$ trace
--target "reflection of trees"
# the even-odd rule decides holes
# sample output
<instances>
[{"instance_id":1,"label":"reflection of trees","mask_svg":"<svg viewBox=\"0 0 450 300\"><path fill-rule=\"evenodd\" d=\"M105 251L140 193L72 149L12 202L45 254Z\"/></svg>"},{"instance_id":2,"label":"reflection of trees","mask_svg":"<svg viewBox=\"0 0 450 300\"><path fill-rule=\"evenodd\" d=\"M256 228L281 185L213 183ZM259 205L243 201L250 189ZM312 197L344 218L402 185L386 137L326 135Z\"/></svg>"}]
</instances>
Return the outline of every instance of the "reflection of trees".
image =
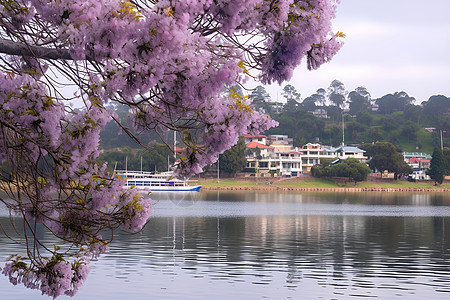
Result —
<instances>
[{"instance_id":1,"label":"reflection of trees","mask_svg":"<svg viewBox=\"0 0 450 300\"><path fill-rule=\"evenodd\" d=\"M117 276L125 276L143 268L159 270L164 274L172 274L184 269L199 276L219 276L225 280L244 280L246 276L269 282L273 279L273 271L286 274L286 284L297 288L305 277L320 280L327 284L339 281L343 286L348 286L372 272L372 276L403 278L420 275L427 268L440 268L441 273L450 269L445 263L450 257L450 241L445 239L446 233L450 232L450 218L430 217L416 217L342 216L306 215L294 216L284 215L279 216L229 217L225 218L203 217L171 217L151 218L145 228L135 235L116 233L110 253L99 258L105 262L112 261ZM404 205L409 198L399 194L389 195L380 193L369 196L371 203ZM340 194L340 198L334 198L336 202L351 204L360 201L361 197L350 194ZM428 199L429 203L446 204L445 195L438 194ZM316 196L312 195L300 197L299 201L308 201L309 197L314 200ZM51 236L42 234L40 240L51 242ZM258 201L270 201L269 196L259 195ZM4 256L11 251L3 248L0 253ZM0 243L7 244L4 236L0 234ZM441 275L443 282L450 280L447 275ZM246 201L256 201L251 195ZM6 232L12 232L14 228L6 228ZM288 201L297 201L293 195ZM337 195L329 194L330 200ZM424 205L423 200L415 204Z\"/></svg>"}]
</instances>

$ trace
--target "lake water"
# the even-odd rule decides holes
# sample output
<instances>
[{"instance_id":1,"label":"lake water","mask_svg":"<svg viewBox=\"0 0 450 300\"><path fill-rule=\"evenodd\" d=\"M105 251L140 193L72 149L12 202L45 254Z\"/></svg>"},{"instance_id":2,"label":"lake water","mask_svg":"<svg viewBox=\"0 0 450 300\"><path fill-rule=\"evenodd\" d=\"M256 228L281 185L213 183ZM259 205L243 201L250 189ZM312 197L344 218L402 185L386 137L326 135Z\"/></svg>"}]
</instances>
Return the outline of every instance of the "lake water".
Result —
<instances>
[{"instance_id":1,"label":"lake water","mask_svg":"<svg viewBox=\"0 0 450 300\"><path fill-rule=\"evenodd\" d=\"M91 263L91 272L85 284L74 298L79 299L294 299L450 299L450 195L446 193L325 193L281 192L210 192L204 191L191 198L154 201L152 217L145 228L137 234L117 233L108 253ZM49 298L20 286L12 286L4 275L0 275L0 299L26 299ZM4 261L8 255L23 251L0 232L0 260ZM43 233L41 239L50 241L54 238ZM0 222L4 225L10 221L2 216Z\"/></svg>"}]
</instances>

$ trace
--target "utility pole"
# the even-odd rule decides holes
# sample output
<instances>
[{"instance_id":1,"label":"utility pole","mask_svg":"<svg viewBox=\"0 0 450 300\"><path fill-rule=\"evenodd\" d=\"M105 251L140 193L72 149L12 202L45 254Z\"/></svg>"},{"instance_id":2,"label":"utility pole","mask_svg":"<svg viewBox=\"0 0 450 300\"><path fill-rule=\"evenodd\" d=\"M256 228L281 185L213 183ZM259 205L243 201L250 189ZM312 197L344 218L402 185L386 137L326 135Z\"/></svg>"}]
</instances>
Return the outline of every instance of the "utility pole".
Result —
<instances>
[{"instance_id":1,"label":"utility pole","mask_svg":"<svg viewBox=\"0 0 450 300\"><path fill-rule=\"evenodd\" d=\"M220 170L219 163L220 154L218 154L217 167L217 183L221 182L220 181L219 175L220 173L219 174Z\"/></svg>"}]
</instances>

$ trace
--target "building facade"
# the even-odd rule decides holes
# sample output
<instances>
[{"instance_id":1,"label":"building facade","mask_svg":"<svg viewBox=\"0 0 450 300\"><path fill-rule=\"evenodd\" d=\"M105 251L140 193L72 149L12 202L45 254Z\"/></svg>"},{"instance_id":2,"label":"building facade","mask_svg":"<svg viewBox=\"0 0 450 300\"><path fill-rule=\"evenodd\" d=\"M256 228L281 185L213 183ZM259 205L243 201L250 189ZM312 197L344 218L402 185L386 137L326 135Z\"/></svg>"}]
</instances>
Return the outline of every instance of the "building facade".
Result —
<instances>
[{"instance_id":1,"label":"building facade","mask_svg":"<svg viewBox=\"0 0 450 300\"><path fill-rule=\"evenodd\" d=\"M328 159L331 161L338 159L345 159L349 157L355 158L363 162L368 158L364 156L365 151L356 147L344 146L336 148L330 146L326 146L316 143L309 143L299 148L293 147L292 140L284 135L277 135L275 136L269 136L266 140L269 145L265 145L252 141L247 144L248 151L247 160L247 168L253 168L258 176L288 176L286 177L298 176L304 173L309 173L314 165L319 164L324 159ZM260 155L255 155L256 151ZM258 147L258 151L254 150Z\"/></svg>"}]
</instances>

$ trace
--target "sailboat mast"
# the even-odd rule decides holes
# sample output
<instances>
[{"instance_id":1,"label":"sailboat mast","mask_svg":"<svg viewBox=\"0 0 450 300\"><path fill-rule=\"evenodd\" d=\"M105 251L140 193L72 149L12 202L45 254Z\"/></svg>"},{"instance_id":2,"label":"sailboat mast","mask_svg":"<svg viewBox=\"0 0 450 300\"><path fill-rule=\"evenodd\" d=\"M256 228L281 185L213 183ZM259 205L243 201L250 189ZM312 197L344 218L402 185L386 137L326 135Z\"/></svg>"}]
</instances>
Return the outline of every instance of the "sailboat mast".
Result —
<instances>
[{"instance_id":1,"label":"sailboat mast","mask_svg":"<svg viewBox=\"0 0 450 300\"><path fill-rule=\"evenodd\" d=\"M174 158L176 162L176 133L177 133L175 129L174 132Z\"/></svg>"}]
</instances>

